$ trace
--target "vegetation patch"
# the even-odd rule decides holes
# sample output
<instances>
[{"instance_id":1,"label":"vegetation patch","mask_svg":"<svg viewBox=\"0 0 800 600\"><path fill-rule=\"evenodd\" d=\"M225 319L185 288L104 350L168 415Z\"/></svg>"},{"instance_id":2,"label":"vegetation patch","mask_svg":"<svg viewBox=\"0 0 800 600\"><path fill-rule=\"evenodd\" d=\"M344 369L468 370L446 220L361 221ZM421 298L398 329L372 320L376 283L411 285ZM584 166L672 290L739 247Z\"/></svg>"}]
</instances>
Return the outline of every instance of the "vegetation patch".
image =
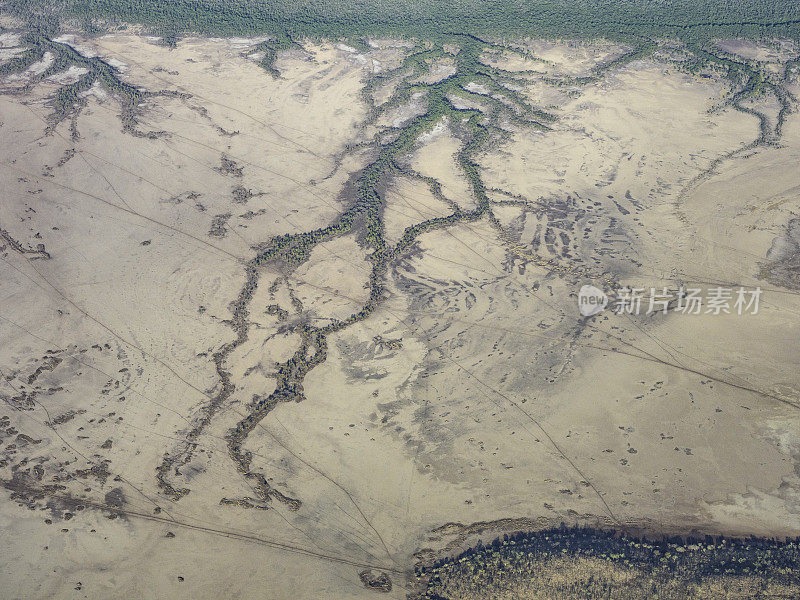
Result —
<instances>
[{"instance_id":1,"label":"vegetation patch","mask_svg":"<svg viewBox=\"0 0 800 600\"><path fill-rule=\"evenodd\" d=\"M673 538L655 541L633 538L607 531L562 527L558 529L506 535L486 545L479 544L458 555L415 567L415 577L420 587L416 599L437 600L503 600L548 599L573 600L591 598L637 600L659 599L664 600L749 598L796 598L800 593L800 539L781 541L758 538L736 539L707 536L703 538Z\"/></svg>"}]
</instances>

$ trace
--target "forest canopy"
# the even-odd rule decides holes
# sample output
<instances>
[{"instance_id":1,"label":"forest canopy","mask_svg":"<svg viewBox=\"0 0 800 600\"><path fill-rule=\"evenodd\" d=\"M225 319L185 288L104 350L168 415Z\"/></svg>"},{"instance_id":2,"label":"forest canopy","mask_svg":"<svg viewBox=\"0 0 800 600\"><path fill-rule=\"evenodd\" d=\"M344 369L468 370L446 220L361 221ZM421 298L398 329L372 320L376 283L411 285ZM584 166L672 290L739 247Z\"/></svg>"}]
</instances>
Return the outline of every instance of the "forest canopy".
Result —
<instances>
[{"instance_id":1,"label":"forest canopy","mask_svg":"<svg viewBox=\"0 0 800 600\"><path fill-rule=\"evenodd\" d=\"M205 0L7 0L5 8L40 28L56 31L64 22L74 22L89 30L125 23L135 23L178 35L184 33L217 34L261 34L298 37L353 37L375 35L406 35L432 38L456 34L576 38L599 37L618 39L661 36L697 40L721 36L800 38L800 3L791 0L392 0Z\"/></svg>"}]
</instances>

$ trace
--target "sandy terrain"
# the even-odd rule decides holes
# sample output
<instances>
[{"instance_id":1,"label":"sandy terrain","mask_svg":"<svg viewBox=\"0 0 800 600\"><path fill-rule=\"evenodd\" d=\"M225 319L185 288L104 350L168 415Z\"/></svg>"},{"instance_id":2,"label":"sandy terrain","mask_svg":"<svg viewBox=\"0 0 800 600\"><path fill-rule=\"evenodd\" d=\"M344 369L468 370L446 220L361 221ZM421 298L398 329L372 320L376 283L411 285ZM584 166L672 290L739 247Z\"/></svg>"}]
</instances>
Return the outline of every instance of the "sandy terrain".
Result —
<instances>
[{"instance_id":1,"label":"sandy terrain","mask_svg":"<svg viewBox=\"0 0 800 600\"><path fill-rule=\"evenodd\" d=\"M96 83L81 93L85 105L49 130L55 92L86 73L73 68L20 87L48 70L45 63L0 80L0 273L1 481L0 524L7 538L0 580L9 598L376 598L359 574L370 568L392 579L387 598L406 598L416 552L443 547L466 530L435 531L443 525L526 518L526 526L584 522L658 532L800 536L800 387L796 366L800 344L797 266L800 118L790 113L774 143L759 144L759 119L724 103L731 90L723 76L692 76L668 61L645 59L598 71L626 50L616 45L527 41L520 52L485 53L482 61L530 78L521 95L557 117L545 129L510 121L475 159L491 208L480 216L424 231L387 263L381 299L368 314L320 339L317 330L346 320L371 302L370 278L376 257L361 229L323 239L298 263L250 262L278 236L323 230L360 199L353 183L378 154L376 136L391 139L425 110L425 97L416 97L374 118L361 92L371 76L397 68L409 46L375 39L366 53L342 44L310 43L281 55L274 79L251 58L259 39L183 39L173 51L146 37L121 33L90 40L72 36L61 41L115 65L121 81L149 92L136 107L136 130L123 130L120 96ZM423 132L381 178L381 227L390 250L420 222L478 209L481 201L457 157L466 144L465 120L444 117ZM612 287L762 287L759 314L578 315L576 294L583 283ZM721 49L781 64L789 50L746 46L733 40ZM431 86L452 75L455 62L447 57L413 80ZM776 123L775 97L765 96L752 104ZM236 447L231 434L255 413L261 417ZM268 404L286 380L298 383L291 398ZM320 359L303 378L294 380L296 365ZM391 78L376 94L378 105L394 93ZM2 34L2 51L13 51L20 38ZM476 101L455 108L490 110ZM471 98L488 92L476 80ZM573 79L600 73L580 86Z\"/></svg>"}]
</instances>

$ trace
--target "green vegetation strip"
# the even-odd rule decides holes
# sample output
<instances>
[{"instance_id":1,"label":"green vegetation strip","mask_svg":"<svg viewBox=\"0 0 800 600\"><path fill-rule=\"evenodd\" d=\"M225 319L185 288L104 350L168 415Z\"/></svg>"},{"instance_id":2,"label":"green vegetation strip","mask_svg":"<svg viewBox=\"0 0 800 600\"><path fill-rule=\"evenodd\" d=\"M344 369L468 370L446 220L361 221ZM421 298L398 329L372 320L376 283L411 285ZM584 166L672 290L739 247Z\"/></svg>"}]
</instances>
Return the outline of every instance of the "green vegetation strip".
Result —
<instances>
[{"instance_id":1,"label":"green vegetation strip","mask_svg":"<svg viewBox=\"0 0 800 600\"><path fill-rule=\"evenodd\" d=\"M683 600L693 598L800 598L800 539L781 541L759 538L736 539L716 538L677 538L658 541L646 541L599 530L562 527L538 532L506 535L485 546L479 544L457 556L415 568L415 576L420 586L418 598L428 600L495 598L558 598L564 600L594 598Z\"/></svg>"},{"instance_id":2,"label":"green vegetation strip","mask_svg":"<svg viewBox=\"0 0 800 600\"><path fill-rule=\"evenodd\" d=\"M31 16L42 26L57 28L59 19L72 18L88 26L95 26L98 19L153 25L169 32L191 31L219 34L276 34L282 32L295 36L316 36L415 35L430 39L450 31L479 35L519 35L555 37L617 37L631 35L706 38L711 35L759 36L763 35L797 37L800 20L800 6L792 0L750 0L746 2L667 0L454 0L445 5L431 0L378 0L368 3L358 0L168 0L65 0L55 4L50 0L10 0L7 5L18 13Z\"/></svg>"}]
</instances>

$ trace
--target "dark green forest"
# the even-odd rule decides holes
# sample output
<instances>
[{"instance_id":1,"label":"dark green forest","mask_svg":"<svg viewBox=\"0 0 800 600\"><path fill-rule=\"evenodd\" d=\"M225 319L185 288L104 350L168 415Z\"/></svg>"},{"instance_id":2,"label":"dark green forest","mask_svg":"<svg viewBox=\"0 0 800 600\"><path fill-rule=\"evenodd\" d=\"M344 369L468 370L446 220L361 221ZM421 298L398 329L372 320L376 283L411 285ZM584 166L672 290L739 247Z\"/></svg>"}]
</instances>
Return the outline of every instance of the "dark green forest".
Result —
<instances>
[{"instance_id":1,"label":"dark green forest","mask_svg":"<svg viewBox=\"0 0 800 600\"><path fill-rule=\"evenodd\" d=\"M729 539L722 537L685 538L679 537L656 540L639 539L608 531L562 527L529 533L507 534L485 546L480 543L457 556L444 558L415 568L415 575L420 584L419 600L444 600L448 598L488 598L514 587L517 583L533 576L553 559L595 561L638 575L623 582L613 580L602 568L566 576L556 583L562 599L613 598L679 600L719 598L795 598L800 584L800 539L777 541L763 538ZM782 587L788 594L772 595L768 590L769 584Z\"/></svg>"},{"instance_id":2,"label":"dark green forest","mask_svg":"<svg viewBox=\"0 0 800 600\"><path fill-rule=\"evenodd\" d=\"M355 38L372 35L399 35L438 38L459 34L482 36L517 36L574 38L603 37L614 39L665 36L697 41L715 36L776 37L800 38L800 3L794 0L378 0L62 0L8 0L5 4L7 10L22 17L45 33L52 33L67 21L93 31L121 23L137 23L174 36L190 32L204 34L271 34L283 39L294 37L322 37Z\"/></svg>"}]
</instances>

